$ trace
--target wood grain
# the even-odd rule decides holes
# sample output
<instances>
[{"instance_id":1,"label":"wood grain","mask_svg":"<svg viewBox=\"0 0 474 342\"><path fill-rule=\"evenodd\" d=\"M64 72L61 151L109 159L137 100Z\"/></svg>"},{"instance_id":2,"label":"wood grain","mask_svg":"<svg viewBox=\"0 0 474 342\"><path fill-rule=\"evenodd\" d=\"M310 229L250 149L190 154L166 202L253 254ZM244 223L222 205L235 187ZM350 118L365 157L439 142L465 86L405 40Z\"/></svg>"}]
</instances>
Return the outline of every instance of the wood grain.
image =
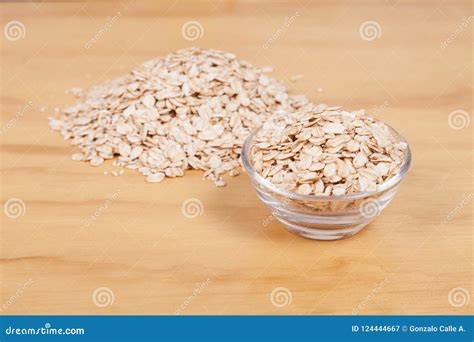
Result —
<instances>
[{"instance_id":1,"label":"wood grain","mask_svg":"<svg viewBox=\"0 0 474 342\"><path fill-rule=\"evenodd\" d=\"M352 5L346 2L277 1L212 1L36 2L10 2L0 4L3 26L14 19L24 24L25 36L18 40L1 39L1 188L2 206L13 197L25 202L25 214L15 219L1 214L1 309L3 314L427 314L472 314L472 300L459 308L450 304L447 296L456 287L473 294L472 147L472 123L461 129L450 128L448 115L455 110L464 110L472 122L472 20L462 27L463 19L473 15L470 1L421 2L369 1ZM102 174L115 168L109 163L97 169L70 159L75 149L47 127L47 118L57 108L74 101L64 90L73 87L87 87L119 75L146 60L191 45L231 51L257 65L274 67L274 76L284 80L293 93L304 93L313 100L354 109L364 108L398 128L409 141L413 154L413 165L397 197L377 220L355 237L337 242L315 242L291 235L275 222L252 190L246 174L230 179L226 188L216 188L196 172L158 184L146 184L141 175L128 170L120 177ZM204 27L202 38L189 42L181 36L182 24L195 19ZM192 219L182 216L181 205L188 198L198 198L203 204L203 214ZM103 286L113 291L114 303L101 308L93 303L93 292ZM379 23L381 36L371 41L362 39L358 28L369 20ZM291 302L282 307L272 305L270 294L281 286L291 292ZM288 81L294 74L303 74L305 78L295 83Z\"/></svg>"}]
</instances>

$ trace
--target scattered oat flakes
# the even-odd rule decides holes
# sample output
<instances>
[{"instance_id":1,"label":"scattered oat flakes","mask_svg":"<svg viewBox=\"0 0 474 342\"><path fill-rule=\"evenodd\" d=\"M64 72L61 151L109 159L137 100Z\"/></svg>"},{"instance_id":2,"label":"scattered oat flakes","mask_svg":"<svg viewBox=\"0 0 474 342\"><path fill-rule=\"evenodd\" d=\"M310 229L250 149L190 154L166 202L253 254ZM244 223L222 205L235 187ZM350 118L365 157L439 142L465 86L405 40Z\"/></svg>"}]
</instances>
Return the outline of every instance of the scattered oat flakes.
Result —
<instances>
[{"instance_id":1,"label":"scattered oat flakes","mask_svg":"<svg viewBox=\"0 0 474 342\"><path fill-rule=\"evenodd\" d=\"M294 82L298 81L299 80L303 79L303 75L299 74L295 75L294 75L290 77L290 80Z\"/></svg>"},{"instance_id":2,"label":"scattered oat flakes","mask_svg":"<svg viewBox=\"0 0 474 342\"><path fill-rule=\"evenodd\" d=\"M81 153L76 153L72 155L72 160L77 161L82 161L83 159L83 154Z\"/></svg>"}]
</instances>

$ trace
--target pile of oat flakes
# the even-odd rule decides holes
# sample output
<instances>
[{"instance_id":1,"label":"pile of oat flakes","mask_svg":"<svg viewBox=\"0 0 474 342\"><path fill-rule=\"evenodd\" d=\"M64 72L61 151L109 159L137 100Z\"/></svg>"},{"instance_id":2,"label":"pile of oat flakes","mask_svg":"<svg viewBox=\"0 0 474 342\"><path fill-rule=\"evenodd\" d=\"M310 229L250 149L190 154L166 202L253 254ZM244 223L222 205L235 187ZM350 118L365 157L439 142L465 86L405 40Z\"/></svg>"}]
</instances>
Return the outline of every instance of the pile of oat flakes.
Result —
<instances>
[{"instance_id":1,"label":"pile of oat flakes","mask_svg":"<svg viewBox=\"0 0 474 342\"><path fill-rule=\"evenodd\" d=\"M74 106L66 108L49 122L52 129L59 130L63 136L81 150L72 156L73 160L89 162L93 166L98 166L108 159L113 159L113 164L136 170L144 175L147 182L160 182L166 177L181 177L189 169L203 170L205 177L219 186L225 185L223 174L238 175L243 141L254 131L261 126L251 152L251 158L258 173L281 188L302 194L339 195L362 191L371 191L397 173L403 161L406 144L395 141L386 126L361 112L346 112L341 109L312 104L303 96L290 95L281 83L267 75L269 68L258 68L230 53L210 49L186 48L147 62L124 76L84 91L75 91L78 101Z\"/></svg>"},{"instance_id":2,"label":"pile of oat flakes","mask_svg":"<svg viewBox=\"0 0 474 342\"><path fill-rule=\"evenodd\" d=\"M267 121L254 137L250 153L250 158L257 172L272 183L283 189L306 195L341 195L366 191L376 191L378 185L386 181L398 173L403 163L407 147L406 143L396 141L387 125L367 115L363 111L347 112L338 107L329 108L323 104L307 109L274 117Z\"/></svg>"},{"instance_id":3,"label":"pile of oat flakes","mask_svg":"<svg viewBox=\"0 0 474 342\"><path fill-rule=\"evenodd\" d=\"M61 111L57 117L49 119L51 128L60 131L65 139L69 140L81 150L72 156L75 161L87 161L93 166L98 166L108 159L114 159L113 164L136 170L145 175L148 182L160 182L166 177L179 177L184 175L185 170L196 169L204 171L204 176L219 186L225 185L222 175L227 173L233 176L238 174L239 160L244 140L275 111L292 112L310 105L305 96L290 96L282 84L266 75L269 70L255 67L232 54L220 51L195 48L186 48L147 62L124 76L76 94L79 98L77 104Z\"/></svg>"}]
</instances>

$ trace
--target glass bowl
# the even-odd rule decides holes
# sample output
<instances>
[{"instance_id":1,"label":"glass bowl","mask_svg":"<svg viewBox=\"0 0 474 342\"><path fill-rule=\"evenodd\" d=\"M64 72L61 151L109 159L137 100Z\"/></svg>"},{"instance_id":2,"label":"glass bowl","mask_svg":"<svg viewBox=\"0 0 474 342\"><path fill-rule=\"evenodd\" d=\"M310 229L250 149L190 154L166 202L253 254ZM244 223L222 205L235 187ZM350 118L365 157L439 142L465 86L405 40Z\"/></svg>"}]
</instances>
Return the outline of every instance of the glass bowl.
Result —
<instances>
[{"instance_id":1,"label":"glass bowl","mask_svg":"<svg viewBox=\"0 0 474 342\"><path fill-rule=\"evenodd\" d=\"M411 163L411 153L408 143L403 163L399 172L389 180L379 185L377 191L367 192L360 192L344 195L321 196L317 195L302 195L279 188L257 173L251 160L251 153L254 143L254 138L259 130L257 130L245 140L242 153L242 162L245 169L251 178L252 184L259 197L270 210L273 216L284 225L286 229L295 234L306 238L318 240L338 240L354 235L379 216L392 200L397 192L403 179L406 175ZM407 143L405 139L391 127L387 125L396 141Z\"/></svg>"}]
</instances>

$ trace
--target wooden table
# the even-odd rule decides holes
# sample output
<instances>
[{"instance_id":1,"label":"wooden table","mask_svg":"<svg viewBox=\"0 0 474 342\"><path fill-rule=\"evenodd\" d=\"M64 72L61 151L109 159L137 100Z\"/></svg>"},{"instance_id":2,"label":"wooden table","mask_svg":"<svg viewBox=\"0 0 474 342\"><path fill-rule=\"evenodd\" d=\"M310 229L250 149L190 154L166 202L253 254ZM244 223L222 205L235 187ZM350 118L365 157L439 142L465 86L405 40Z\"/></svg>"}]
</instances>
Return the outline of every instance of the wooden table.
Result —
<instances>
[{"instance_id":1,"label":"wooden table","mask_svg":"<svg viewBox=\"0 0 474 342\"><path fill-rule=\"evenodd\" d=\"M281 1L275 3L255 1L214 1L110 2L2 2L2 31L10 21L17 21L18 35L3 32L1 51L1 187L2 205L15 204L11 199L20 199L20 211L1 214L1 309L3 314L465 314L472 313L473 274L472 165L472 124L450 118L472 119L472 12L470 1L418 2L379 1L352 5L341 2ZM142 176L129 170L117 178L109 173L116 168L109 163L97 168L70 160L75 149L49 128L46 121L56 107L71 104L74 98L63 91L73 87L88 87L124 73L144 61L192 45L231 51L259 66L274 66L274 76L285 81L293 93L304 93L313 100L352 109L364 108L399 129L410 142L414 158L412 168L397 197L378 219L355 237L335 242L312 241L291 235L275 221L253 191L246 174L230 179L226 188L216 188L196 172L158 184L146 184ZM192 218L182 216L182 203L192 197L203 203L202 215ZM203 28L195 41L183 39L182 25L196 20ZM304 74L304 79L292 84L291 75ZM271 293L279 293L281 302L271 300Z\"/></svg>"}]
</instances>

